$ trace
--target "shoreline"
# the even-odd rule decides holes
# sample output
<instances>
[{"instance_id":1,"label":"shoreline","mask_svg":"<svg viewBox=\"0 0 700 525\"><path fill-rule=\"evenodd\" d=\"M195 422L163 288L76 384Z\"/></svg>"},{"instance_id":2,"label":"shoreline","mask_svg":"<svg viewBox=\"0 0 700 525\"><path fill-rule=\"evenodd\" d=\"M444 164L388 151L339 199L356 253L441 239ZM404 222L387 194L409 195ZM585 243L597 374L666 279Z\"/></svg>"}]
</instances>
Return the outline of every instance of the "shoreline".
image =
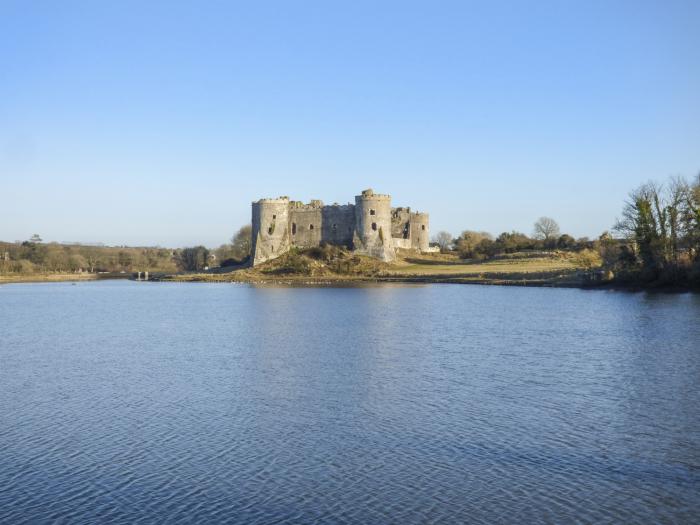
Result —
<instances>
[{"instance_id":1,"label":"shoreline","mask_svg":"<svg viewBox=\"0 0 700 525\"><path fill-rule=\"evenodd\" d=\"M188 283L250 284L257 285L310 286L351 286L355 284L389 283L398 284L445 284L530 287L545 288L575 288L585 290L606 290L632 292L686 293L700 293L700 289L690 287L673 285L653 286L643 286L633 283L618 283L612 282L592 283L569 281L552 281L532 279L512 279L424 276L300 276L265 278L224 278L225 274L186 274L184 275L170 275L152 279L153 282Z\"/></svg>"},{"instance_id":2,"label":"shoreline","mask_svg":"<svg viewBox=\"0 0 700 525\"><path fill-rule=\"evenodd\" d=\"M638 283L607 281L603 282L589 282L578 276L565 272L553 272L548 275L535 272L494 273L489 277L477 274L450 275L446 274L431 274L337 275L310 275L296 274L280 275L257 273L252 274L242 268L228 272L196 273L182 273L172 274L158 273L152 274L148 282L181 283L229 283L258 285L307 286L348 286L377 283L412 284L446 284L529 287L548 288L576 288L584 290L607 290L633 292L684 293L700 293L700 289L682 285L645 285ZM0 284L14 284L80 282L107 280L129 280L136 281L131 273L123 274L83 274L0 275Z\"/></svg>"},{"instance_id":3,"label":"shoreline","mask_svg":"<svg viewBox=\"0 0 700 525\"><path fill-rule=\"evenodd\" d=\"M34 274L0 274L0 285L4 284L25 283L46 283L69 282L97 281L100 280L125 280L130 279L131 273L124 274L116 273L89 273L85 272L80 274L72 273L56 273Z\"/></svg>"},{"instance_id":4,"label":"shoreline","mask_svg":"<svg viewBox=\"0 0 700 525\"><path fill-rule=\"evenodd\" d=\"M100 280L100 277L96 274L37 274L33 275L20 275L16 276L12 275L0 275L0 285L4 284L25 283L45 283L68 282L75 282Z\"/></svg>"}]
</instances>

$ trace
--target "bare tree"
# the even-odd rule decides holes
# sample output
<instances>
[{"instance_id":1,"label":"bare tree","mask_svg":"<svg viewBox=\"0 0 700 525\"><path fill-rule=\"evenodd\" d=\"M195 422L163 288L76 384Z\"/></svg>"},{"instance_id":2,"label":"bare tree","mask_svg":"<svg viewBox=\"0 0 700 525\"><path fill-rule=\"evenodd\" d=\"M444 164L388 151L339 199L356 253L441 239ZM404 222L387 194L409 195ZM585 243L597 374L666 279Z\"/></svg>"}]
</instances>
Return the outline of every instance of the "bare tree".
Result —
<instances>
[{"instance_id":1,"label":"bare tree","mask_svg":"<svg viewBox=\"0 0 700 525\"><path fill-rule=\"evenodd\" d=\"M533 235L536 239L544 241L545 243L553 241L559 237L560 232L559 227L556 221L549 217L541 217L534 223Z\"/></svg>"},{"instance_id":2,"label":"bare tree","mask_svg":"<svg viewBox=\"0 0 700 525\"><path fill-rule=\"evenodd\" d=\"M232 250L234 257L235 257L241 260L246 258L251 254L252 244L252 226L249 224L240 228L231 240L232 244Z\"/></svg>"},{"instance_id":3,"label":"bare tree","mask_svg":"<svg viewBox=\"0 0 700 525\"><path fill-rule=\"evenodd\" d=\"M433 238L433 242L437 243L443 252L447 251L451 247L453 240L452 236L449 232L445 231L439 231Z\"/></svg>"}]
</instances>

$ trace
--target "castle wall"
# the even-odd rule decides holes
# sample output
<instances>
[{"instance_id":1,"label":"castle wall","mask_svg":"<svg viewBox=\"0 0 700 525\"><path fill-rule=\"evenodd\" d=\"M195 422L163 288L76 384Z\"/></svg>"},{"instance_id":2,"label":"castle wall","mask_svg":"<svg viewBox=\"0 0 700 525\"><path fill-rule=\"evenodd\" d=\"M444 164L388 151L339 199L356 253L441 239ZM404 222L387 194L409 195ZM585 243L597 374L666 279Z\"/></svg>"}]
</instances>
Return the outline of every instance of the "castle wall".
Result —
<instances>
[{"instance_id":1,"label":"castle wall","mask_svg":"<svg viewBox=\"0 0 700 525\"><path fill-rule=\"evenodd\" d=\"M252 204L252 249L254 265L276 257L289 250L290 244L288 227L289 211L289 201L286 197L276 199L262 199Z\"/></svg>"},{"instance_id":2,"label":"castle wall","mask_svg":"<svg viewBox=\"0 0 700 525\"><path fill-rule=\"evenodd\" d=\"M429 251L429 230L428 213L412 213L410 207L391 208L391 196L376 194L370 189L355 197L355 204L324 206L321 201L314 200L307 204L291 201L286 196L275 199L262 199L252 204L252 264L256 265L279 256L288 251L293 246L304 248L319 246L323 242L336 245L344 245L362 254L378 258L384 261L394 261L396 256L395 248Z\"/></svg>"},{"instance_id":3,"label":"castle wall","mask_svg":"<svg viewBox=\"0 0 700 525\"><path fill-rule=\"evenodd\" d=\"M322 231L321 240L330 244L343 245L352 248L353 244L353 235L355 227L355 205L333 205L322 207Z\"/></svg>"},{"instance_id":4,"label":"castle wall","mask_svg":"<svg viewBox=\"0 0 700 525\"><path fill-rule=\"evenodd\" d=\"M395 261L395 252L391 234L392 229L391 222L391 196L375 194L370 190L364 190L361 195L355 197L355 235L353 241L355 249L360 253L378 258L384 261Z\"/></svg>"},{"instance_id":5,"label":"castle wall","mask_svg":"<svg viewBox=\"0 0 700 525\"><path fill-rule=\"evenodd\" d=\"M412 249L412 243L411 239L406 239L395 237L392 238L392 239L395 249L401 249L408 250Z\"/></svg>"},{"instance_id":6,"label":"castle wall","mask_svg":"<svg viewBox=\"0 0 700 525\"><path fill-rule=\"evenodd\" d=\"M322 234L322 207L303 206L301 207L293 207L290 211L289 226L291 241L292 245L302 248L314 247L320 245Z\"/></svg>"},{"instance_id":7,"label":"castle wall","mask_svg":"<svg viewBox=\"0 0 700 525\"><path fill-rule=\"evenodd\" d=\"M410 219L410 226L411 248L424 252L428 252L430 235L429 228L429 217L427 213L412 213Z\"/></svg>"},{"instance_id":8,"label":"castle wall","mask_svg":"<svg viewBox=\"0 0 700 525\"><path fill-rule=\"evenodd\" d=\"M410 208L399 207L392 209L392 217L391 221L392 237L400 239L410 239Z\"/></svg>"}]
</instances>

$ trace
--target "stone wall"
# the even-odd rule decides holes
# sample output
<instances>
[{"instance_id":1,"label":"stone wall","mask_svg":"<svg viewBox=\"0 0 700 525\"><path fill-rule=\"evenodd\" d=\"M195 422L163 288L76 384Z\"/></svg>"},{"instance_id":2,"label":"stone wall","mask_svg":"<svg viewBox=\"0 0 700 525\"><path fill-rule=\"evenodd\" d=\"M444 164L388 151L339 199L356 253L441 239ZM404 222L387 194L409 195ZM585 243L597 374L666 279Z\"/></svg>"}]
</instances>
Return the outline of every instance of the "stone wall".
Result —
<instances>
[{"instance_id":1,"label":"stone wall","mask_svg":"<svg viewBox=\"0 0 700 525\"><path fill-rule=\"evenodd\" d=\"M392 237L402 239L410 239L410 207L399 207L392 209Z\"/></svg>"},{"instance_id":2,"label":"stone wall","mask_svg":"<svg viewBox=\"0 0 700 525\"><path fill-rule=\"evenodd\" d=\"M391 196L376 194L370 189L355 197L355 204L324 206L320 200L313 200L308 204L289 200L286 196L275 199L262 199L252 204L253 265L258 264L287 252L293 246L304 248L319 246L322 242L349 247L363 254L389 261L395 260L395 248L428 251L429 241L428 214L412 213L409 207L391 208Z\"/></svg>"},{"instance_id":3,"label":"stone wall","mask_svg":"<svg viewBox=\"0 0 700 525\"><path fill-rule=\"evenodd\" d=\"M353 248L353 236L355 225L355 206L350 204L346 205L339 205L335 204L330 206L324 206L322 209L322 231L321 240L331 244L342 245Z\"/></svg>"},{"instance_id":4,"label":"stone wall","mask_svg":"<svg viewBox=\"0 0 700 525\"><path fill-rule=\"evenodd\" d=\"M395 253L391 233L391 199L389 195L374 194L372 190L364 190L361 195L355 197L355 234L353 242L355 249L363 254L378 258L384 261L395 261Z\"/></svg>"},{"instance_id":5,"label":"stone wall","mask_svg":"<svg viewBox=\"0 0 700 525\"><path fill-rule=\"evenodd\" d=\"M404 238L393 237L392 239L395 249L399 249L408 250L412 249L412 243L411 239L402 239Z\"/></svg>"},{"instance_id":6,"label":"stone wall","mask_svg":"<svg viewBox=\"0 0 700 525\"><path fill-rule=\"evenodd\" d=\"M252 204L252 242L253 264L257 264L276 257L289 250L290 243L288 230L289 214L289 200L285 196L277 199L262 199Z\"/></svg>"},{"instance_id":7,"label":"stone wall","mask_svg":"<svg viewBox=\"0 0 700 525\"><path fill-rule=\"evenodd\" d=\"M292 245L302 248L314 247L320 245L322 234L322 206L315 206L307 205L305 206L292 207L290 211L290 235Z\"/></svg>"},{"instance_id":8,"label":"stone wall","mask_svg":"<svg viewBox=\"0 0 700 525\"><path fill-rule=\"evenodd\" d=\"M429 244L429 217L427 213L412 213L410 221L410 235L413 249L421 251L427 251Z\"/></svg>"}]
</instances>

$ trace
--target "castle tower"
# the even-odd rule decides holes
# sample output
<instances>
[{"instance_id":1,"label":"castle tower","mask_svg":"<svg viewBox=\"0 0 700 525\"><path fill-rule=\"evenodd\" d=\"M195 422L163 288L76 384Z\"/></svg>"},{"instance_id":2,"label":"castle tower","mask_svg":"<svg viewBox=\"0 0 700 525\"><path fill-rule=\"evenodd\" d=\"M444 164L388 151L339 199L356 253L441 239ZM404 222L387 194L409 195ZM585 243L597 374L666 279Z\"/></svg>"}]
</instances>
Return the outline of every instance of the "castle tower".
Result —
<instances>
[{"instance_id":1,"label":"castle tower","mask_svg":"<svg viewBox=\"0 0 700 525\"><path fill-rule=\"evenodd\" d=\"M423 252L428 252L430 235L429 228L429 215L426 213L419 213L418 212L410 214L410 226L411 248Z\"/></svg>"},{"instance_id":2,"label":"castle tower","mask_svg":"<svg viewBox=\"0 0 700 525\"><path fill-rule=\"evenodd\" d=\"M288 251L290 247L289 228L289 200L286 196L275 199L262 199L252 203L252 264L255 265L276 257Z\"/></svg>"},{"instance_id":3,"label":"castle tower","mask_svg":"<svg viewBox=\"0 0 700 525\"><path fill-rule=\"evenodd\" d=\"M361 195L355 197L355 229L353 241L355 250L362 254L378 258L386 262L395 261L395 252L392 238L391 207L391 197L387 195L374 194L371 188L363 191Z\"/></svg>"}]
</instances>

